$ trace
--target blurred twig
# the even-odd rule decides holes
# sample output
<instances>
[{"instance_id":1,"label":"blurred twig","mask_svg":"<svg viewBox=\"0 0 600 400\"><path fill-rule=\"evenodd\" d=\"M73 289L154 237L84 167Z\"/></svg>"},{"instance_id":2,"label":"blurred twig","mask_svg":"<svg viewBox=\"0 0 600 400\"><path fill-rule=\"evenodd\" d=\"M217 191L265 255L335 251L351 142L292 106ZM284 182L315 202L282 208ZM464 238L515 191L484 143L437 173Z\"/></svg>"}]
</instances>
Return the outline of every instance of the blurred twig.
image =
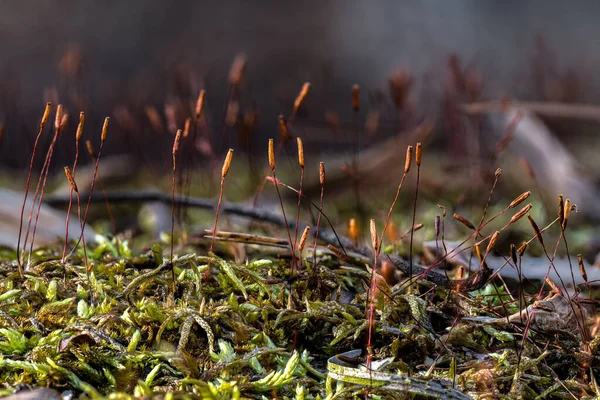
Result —
<instances>
[{"instance_id":1,"label":"blurred twig","mask_svg":"<svg viewBox=\"0 0 600 400\"><path fill-rule=\"evenodd\" d=\"M600 106L581 104L570 104L551 102L523 102L501 101L489 101L487 102L480 102L460 105L460 109L468 114L486 114L506 111L510 108L518 110L533 112L541 116L551 117L583 119L596 121L600 122Z\"/></svg>"}]
</instances>

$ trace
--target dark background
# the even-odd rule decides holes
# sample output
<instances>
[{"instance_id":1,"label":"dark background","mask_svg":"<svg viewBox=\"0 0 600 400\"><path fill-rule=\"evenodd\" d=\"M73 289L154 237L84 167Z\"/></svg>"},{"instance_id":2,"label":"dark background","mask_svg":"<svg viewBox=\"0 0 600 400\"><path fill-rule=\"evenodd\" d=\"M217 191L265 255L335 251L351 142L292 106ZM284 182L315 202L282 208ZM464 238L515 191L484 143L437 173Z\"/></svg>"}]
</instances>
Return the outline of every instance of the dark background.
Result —
<instances>
[{"instance_id":1,"label":"dark background","mask_svg":"<svg viewBox=\"0 0 600 400\"><path fill-rule=\"evenodd\" d=\"M246 54L248 66L241 92L241 111L255 109L259 117L252 143L264 143L264 138L276 135L276 114L289 114L296 94L304 81L312 82L311 92L297 122L315 128L326 126L325 113L332 110L343 121L350 121L350 87L360 83L365 103L370 98L369 107L381 107L377 89L387 97L387 78L400 67L410 72L414 78L411 100L419 117L439 115L448 85L448 56L457 53L463 67L475 69L482 82L482 96L490 99L508 96L525 100L546 99L594 102L599 100L595 72L600 67L599 28L595 17L600 14L600 3L593 1L506 1L500 2L427 0L423 1L310 1L292 2L270 1L41 1L26 0L0 3L0 120L5 128L0 155L0 163L8 168L25 168L45 101L62 102L71 115L69 129L74 132L78 111L86 110L87 122L85 136L97 143L103 117L113 117L107 149L108 153L134 153L147 164L170 147L173 137L151 133L143 109L152 104L162 114L165 102L175 99L187 105L194 102L199 88L207 89L207 115L210 119L212 137L222 136L224 114L227 101L229 67L237 54ZM536 80L534 69L543 70L547 81L567 81L568 96L555 93ZM72 159L73 145L71 136L60 138L56 156L60 162ZM389 119L391 128L382 130L380 138L397 132L395 109L382 107L383 127ZM214 140L219 154L228 146L241 147L235 134L229 134L225 140ZM182 127L184 115L176 122ZM361 110L363 120L368 109ZM540 59L540 45L545 51Z\"/></svg>"}]
</instances>

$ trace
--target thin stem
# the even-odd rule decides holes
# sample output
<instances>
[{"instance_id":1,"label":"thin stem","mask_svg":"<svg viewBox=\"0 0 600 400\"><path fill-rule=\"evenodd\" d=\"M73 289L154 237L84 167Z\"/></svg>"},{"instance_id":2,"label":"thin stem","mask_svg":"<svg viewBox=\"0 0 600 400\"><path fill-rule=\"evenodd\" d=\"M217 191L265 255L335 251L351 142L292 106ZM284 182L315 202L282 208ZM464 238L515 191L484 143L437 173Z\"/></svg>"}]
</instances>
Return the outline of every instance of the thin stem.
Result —
<instances>
[{"instance_id":1,"label":"thin stem","mask_svg":"<svg viewBox=\"0 0 600 400\"><path fill-rule=\"evenodd\" d=\"M87 250L85 242L85 235L81 235L81 241L83 249L84 257L84 264L86 273L86 277L88 282L88 287L90 298L90 303L94 306L94 300L92 287L90 274L91 270L88 260L87 254ZM78 217L80 218L81 213L80 200L80 196L78 192L76 192L77 201Z\"/></svg>"},{"instance_id":2,"label":"thin stem","mask_svg":"<svg viewBox=\"0 0 600 400\"><path fill-rule=\"evenodd\" d=\"M383 246L382 246L384 238L384 236L388 227L391 215L396 204L398 200L400 192L404 182L407 175L407 174L405 171L397 188L397 191L391 206L388 212L384 226L381 234L380 241L379 240L380 245L377 250L377 252L379 252ZM414 223L413 221L413 225L414 227Z\"/></svg>"},{"instance_id":3,"label":"thin stem","mask_svg":"<svg viewBox=\"0 0 600 400\"><path fill-rule=\"evenodd\" d=\"M420 166L421 165L417 165L417 177L415 193L413 208L412 221L412 227L414 227L415 223L416 211L417 203L419 188ZM412 279L413 259L412 255L413 253L413 243L414 229L411 229L410 237L409 256L409 273L410 279Z\"/></svg>"},{"instance_id":4,"label":"thin stem","mask_svg":"<svg viewBox=\"0 0 600 400\"><path fill-rule=\"evenodd\" d=\"M272 168L273 179L274 181L274 185L276 189L280 204L288 237L290 248L292 252L292 270L293 272L293 267L296 261L295 253L294 249L294 245L292 241L289 226L286 215L284 207L282 198L280 192L278 182L276 175L275 168Z\"/></svg>"},{"instance_id":5,"label":"thin stem","mask_svg":"<svg viewBox=\"0 0 600 400\"><path fill-rule=\"evenodd\" d=\"M20 215L20 222L18 238L17 249L17 259L19 274L22 279L23 276L22 263L19 251L20 251L20 247L23 224L23 219L26 202L28 195L33 166L39 140L45 126L50 108L50 103L47 103L45 111L41 121L39 127L38 133L35 140L31 157L23 202Z\"/></svg>"},{"instance_id":6,"label":"thin stem","mask_svg":"<svg viewBox=\"0 0 600 400\"><path fill-rule=\"evenodd\" d=\"M31 254L33 250L33 245L42 202L50 164L52 158L54 147L60 130L57 129L54 136L48 151L45 162L45 167L42 168L42 172L36 188L36 192L34 195L34 199L30 213L28 224L28 227L25 238L24 249L25 249L28 238L29 232L31 225L31 221L38 191L40 186L40 181L42 184L41 189L35 221L33 229L30 247L30 251L28 257L28 264L30 264L31 258Z\"/></svg>"},{"instance_id":7,"label":"thin stem","mask_svg":"<svg viewBox=\"0 0 600 400\"><path fill-rule=\"evenodd\" d=\"M304 167L301 167L301 173L298 193L297 210L296 218L295 223L295 231L294 242L292 251L295 252L296 247L298 238L298 231L300 212L301 204L302 192L304 176ZM292 270L293 272L294 265L292 265Z\"/></svg>"},{"instance_id":8,"label":"thin stem","mask_svg":"<svg viewBox=\"0 0 600 400\"><path fill-rule=\"evenodd\" d=\"M320 227L321 217L323 214L322 210L323 210L324 185L321 185L320 195L319 210L319 214L317 218L315 238L313 250L313 266L316 266L316 249L319 236L319 231Z\"/></svg>"},{"instance_id":9,"label":"thin stem","mask_svg":"<svg viewBox=\"0 0 600 400\"><path fill-rule=\"evenodd\" d=\"M67 211L65 226L65 240L61 262L64 265L66 257L66 252L69 235L69 222L72 205L73 187L70 187L69 196L69 203ZM73 165L72 172L73 179L75 179L76 170L79 154L79 140L76 140L75 160ZM66 267L65 269L65 282L66 280ZM79 220L79 221L81 225L81 220Z\"/></svg>"},{"instance_id":10,"label":"thin stem","mask_svg":"<svg viewBox=\"0 0 600 400\"><path fill-rule=\"evenodd\" d=\"M215 215L215 220L213 225L212 236L211 244L210 249L209 251L212 252L214 248L216 230L218 222L219 214L220 211L223 194L224 184L225 179L223 176L221 179L220 187L219 196L217 204L217 209Z\"/></svg>"}]
</instances>

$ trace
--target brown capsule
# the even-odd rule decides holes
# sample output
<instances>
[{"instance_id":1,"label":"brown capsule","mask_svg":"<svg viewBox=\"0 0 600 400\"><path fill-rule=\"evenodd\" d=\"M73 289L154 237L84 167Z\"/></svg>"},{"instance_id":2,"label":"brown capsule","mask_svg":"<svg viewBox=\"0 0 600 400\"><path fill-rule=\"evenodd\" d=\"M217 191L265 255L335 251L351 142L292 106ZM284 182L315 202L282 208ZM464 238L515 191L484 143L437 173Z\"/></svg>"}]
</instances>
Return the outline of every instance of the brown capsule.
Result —
<instances>
[{"instance_id":1,"label":"brown capsule","mask_svg":"<svg viewBox=\"0 0 600 400\"><path fill-rule=\"evenodd\" d=\"M492 249L494 248L500 233L499 231L495 231L490 240L486 249L486 254L489 254Z\"/></svg>"},{"instance_id":2,"label":"brown capsule","mask_svg":"<svg viewBox=\"0 0 600 400\"><path fill-rule=\"evenodd\" d=\"M513 208L519 205L531 195L531 192L529 191L523 193L516 198L509 204L508 209Z\"/></svg>"},{"instance_id":3,"label":"brown capsule","mask_svg":"<svg viewBox=\"0 0 600 400\"><path fill-rule=\"evenodd\" d=\"M421 143L417 143L415 153L415 159L416 165L420 167L422 159L422 148Z\"/></svg>"},{"instance_id":4,"label":"brown capsule","mask_svg":"<svg viewBox=\"0 0 600 400\"><path fill-rule=\"evenodd\" d=\"M181 129L178 129L175 137L172 151L173 157L177 153L179 149L179 145L182 132Z\"/></svg>"},{"instance_id":5,"label":"brown capsule","mask_svg":"<svg viewBox=\"0 0 600 400\"><path fill-rule=\"evenodd\" d=\"M376 110L369 110L366 116L365 121L365 131L368 137L370 138L374 137L377 133L379 127L380 113Z\"/></svg>"},{"instance_id":6,"label":"brown capsule","mask_svg":"<svg viewBox=\"0 0 600 400\"><path fill-rule=\"evenodd\" d=\"M78 189L76 183L72 174L69 168L70 167L65 166L64 169L65 174L68 181L72 190L78 193Z\"/></svg>"},{"instance_id":7,"label":"brown capsule","mask_svg":"<svg viewBox=\"0 0 600 400\"><path fill-rule=\"evenodd\" d=\"M409 172L412 160L413 147L412 146L408 146L407 149L405 161L404 174L406 174Z\"/></svg>"},{"instance_id":8,"label":"brown capsule","mask_svg":"<svg viewBox=\"0 0 600 400\"><path fill-rule=\"evenodd\" d=\"M225 122L226 126L231 128L231 127L235 126L238 120L240 105L238 101L230 101L228 104L226 111Z\"/></svg>"},{"instance_id":9,"label":"brown capsule","mask_svg":"<svg viewBox=\"0 0 600 400\"><path fill-rule=\"evenodd\" d=\"M415 232L421 229L422 227L423 229L424 224L420 223L416 224L415 224L409 232L411 231L411 230Z\"/></svg>"},{"instance_id":10,"label":"brown capsule","mask_svg":"<svg viewBox=\"0 0 600 400\"><path fill-rule=\"evenodd\" d=\"M561 289L549 278L547 277L546 276L545 281L551 288L551 292L553 293L560 294L562 293Z\"/></svg>"},{"instance_id":11,"label":"brown capsule","mask_svg":"<svg viewBox=\"0 0 600 400\"><path fill-rule=\"evenodd\" d=\"M370 232L372 244L374 251L377 252L378 248L378 242L376 224L374 219L370 219Z\"/></svg>"},{"instance_id":12,"label":"brown capsule","mask_svg":"<svg viewBox=\"0 0 600 400\"><path fill-rule=\"evenodd\" d=\"M414 79L410 73L406 70L400 70L393 73L388 80L388 84L391 98L398 109L400 109L404 107L408 104L410 92L414 82Z\"/></svg>"},{"instance_id":13,"label":"brown capsule","mask_svg":"<svg viewBox=\"0 0 600 400\"><path fill-rule=\"evenodd\" d=\"M222 178L224 179L228 172L231 165L232 158L233 154L233 149L229 149L223 164L222 171Z\"/></svg>"},{"instance_id":14,"label":"brown capsule","mask_svg":"<svg viewBox=\"0 0 600 400\"><path fill-rule=\"evenodd\" d=\"M165 117L167 121L167 126L168 130L171 134L175 134L177 129L176 116L177 112L176 107L174 104L165 104L164 111Z\"/></svg>"},{"instance_id":15,"label":"brown capsule","mask_svg":"<svg viewBox=\"0 0 600 400\"><path fill-rule=\"evenodd\" d=\"M103 125L101 137L101 142L104 142L106 139L108 126L110 121L110 117L106 117Z\"/></svg>"},{"instance_id":16,"label":"brown capsule","mask_svg":"<svg viewBox=\"0 0 600 400\"><path fill-rule=\"evenodd\" d=\"M197 100L196 104L195 113L195 118L197 121L200 117L202 113L204 106L205 90L200 90Z\"/></svg>"},{"instance_id":17,"label":"brown capsule","mask_svg":"<svg viewBox=\"0 0 600 400\"><path fill-rule=\"evenodd\" d=\"M66 126L68 121L69 115L67 112L64 112L62 116L58 132L59 132L59 134L63 132Z\"/></svg>"},{"instance_id":18,"label":"brown capsule","mask_svg":"<svg viewBox=\"0 0 600 400\"><path fill-rule=\"evenodd\" d=\"M558 211L559 221L561 228L564 224L564 212L565 214L564 207L564 199L562 194L561 193L558 197Z\"/></svg>"},{"instance_id":19,"label":"brown capsule","mask_svg":"<svg viewBox=\"0 0 600 400\"><path fill-rule=\"evenodd\" d=\"M522 257L526 250L528 246L528 242L524 241L519 247L517 250L517 254L521 257Z\"/></svg>"},{"instance_id":20,"label":"brown capsule","mask_svg":"<svg viewBox=\"0 0 600 400\"><path fill-rule=\"evenodd\" d=\"M79 122L76 133L76 140L77 142L81 139L83 131L85 120L84 112L80 112L79 121Z\"/></svg>"},{"instance_id":21,"label":"brown capsule","mask_svg":"<svg viewBox=\"0 0 600 400\"><path fill-rule=\"evenodd\" d=\"M510 246L510 255L513 262L516 265L518 261L517 255L517 251L515 246L516 245L512 244Z\"/></svg>"},{"instance_id":22,"label":"brown capsule","mask_svg":"<svg viewBox=\"0 0 600 400\"><path fill-rule=\"evenodd\" d=\"M529 212L532 207L531 203L524 207L519 211L515 214L514 214L510 220L510 224L517 222L520 219L526 214Z\"/></svg>"},{"instance_id":23,"label":"brown capsule","mask_svg":"<svg viewBox=\"0 0 600 400\"><path fill-rule=\"evenodd\" d=\"M349 261L349 258L340 250L334 246L330 244L326 247L332 252L340 259L344 261Z\"/></svg>"},{"instance_id":24,"label":"brown capsule","mask_svg":"<svg viewBox=\"0 0 600 400\"><path fill-rule=\"evenodd\" d=\"M360 90L359 85L355 84L352 88L352 107L355 112L358 112L360 108Z\"/></svg>"},{"instance_id":25,"label":"brown capsule","mask_svg":"<svg viewBox=\"0 0 600 400\"><path fill-rule=\"evenodd\" d=\"M455 219L460 222L464 225L470 229L475 230L475 226L469 221L464 217L456 213L453 215L454 219Z\"/></svg>"},{"instance_id":26,"label":"brown capsule","mask_svg":"<svg viewBox=\"0 0 600 400\"><path fill-rule=\"evenodd\" d=\"M183 136L184 139L188 137L190 132L191 120L191 118L187 118L184 125Z\"/></svg>"},{"instance_id":27,"label":"brown capsule","mask_svg":"<svg viewBox=\"0 0 600 400\"><path fill-rule=\"evenodd\" d=\"M271 170L274 171L275 169L275 164L274 147L274 143L273 139L269 139L268 144L268 160Z\"/></svg>"},{"instance_id":28,"label":"brown capsule","mask_svg":"<svg viewBox=\"0 0 600 400\"><path fill-rule=\"evenodd\" d=\"M570 199L568 199L565 201L564 208L564 215L563 220L562 229L565 230L567 226L569 216L571 209L572 208Z\"/></svg>"},{"instance_id":29,"label":"brown capsule","mask_svg":"<svg viewBox=\"0 0 600 400\"><path fill-rule=\"evenodd\" d=\"M503 172L501 168L497 168L495 172L495 176L496 178L500 176L502 173Z\"/></svg>"},{"instance_id":30,"label":"brown capsule","mask_svg":"<svg viewBox=\"0 0 600 400\"><path fill-rule=\"evenodd\" d=\"M355 242L357 241L358 237L358 232L356 220L355 218L351 218L349 221L349 237Z\"/></svg>"},{"instance_id":31,"label":"brown capsule","mask_svg":"<svg viewBox=\"0 0 600 400\"><path fill-rule=\"evenodd\" d=\"M480 263L481 262L483 261L483 256L481 252L480 244L478 242L475 246L476 254L477 257Z\"/></svg>"},{"instance_id":32,"label":"brown capsule","mask_svg":"<svg viewBox=\"0 0 600 400\"><path fill-rule=\"evenodd\" d=\"M241 82L247 65L247 60L245 56L240 55L235 58L230 70L229 79L229 83L234 86L238 86Z\"/></svg>"},{"instance_id":33,"label":"brown capsule","mask_svg":"<svg viewBox=\"0 0 600 400\"><path fill-rule=\"evenodd\" d=\"M440 223L441 219L439 215L436 215L434 223L435 232L435 236L436 238L439 237L440 231Z\"/></svg>"},{"instance_id":34,"label":"brown capsule","mask_svg":"<svg viewBox=\"0 0 600 400\"><path fill-rule=\"evenodd\" d=\"M580 271L582 277L586 283L588 282L587 275L583 262L582 256L581 254L577 254L577 258Z\"/></svg>"},{"instance_id":35,"label":"brown capsule","mask_svg":"<svg viewBox=\"0 0 600 400\"><path fill-rule=\"evenodd\" d=\"M94 150L93 146L90 140L86 140L85 144L87 149L88 153L92 159L94 159L96 158L96 154Z\"/></svg>"},{"instance_id":36,"label":"brown capsule","mask_svg":"<svg viewBox=\"0 0 600 400\"><path fill-rule=\"evenodd\" d=\"M462 280L464 278L465 272L465 268L463 266L459 266L459 268L457 274L457 278L458 280Z\"/></svg>"},{"instance_id":37,"label":"brown capsule","mask_svg":"<svg viewBox=\"0 0 600 400\"><path fill-rule=\"evenodd\" d=\"M322 162L320 162L319 167L319 181L321 186L324 186L325 182L326 175L325 174L325 170L324 163Z\"/></svg>"},{"instance_id":38,"label":"brown capsule","mask_svg":"<svg viewBox=\"0 0 600 400\"><path fill-rule=\"evenodd\" d=\"M145 108L145 113L147 117L150 122L153 129L156 133L162 133L164 130L164 128L158 112L156 108L152 106L148 106L146 107Z\"/></svg>"},{"instance_id":39,"label":"brown capsule","mask_svg":"<svg viewBox=\"0 0 600 400\"><path fill-rule=\"evenodd\" d=\"M544 245L543 240L542 233L538 226L533 219L530 214L528 214L528 218L536 236L542 245L543 246Z\"/></svg>"},{"instance_id":40,"label":"brown capsule","mask_svg":"<svg viewBox=\"0 0 600 400\"><path fill-rule=\"evenodd\" d=\"M299 137L297 137L298 157L299 164L301 168L304 168L305 163L304 154L303 143L301 138Z\"/></svg>"},{"instance_id":41,"label":"brown capsule","mask_svg":"<svg viewBox=\"0 0 600 400\"><path fill-rule=\"evenodd\" d=\"M57 108L55 116L55 130L58 131L60 130L62 120L63 112L63 105L61 104L60 103L57 107Z\"/></svg>"},{"instance_id":42,"label":"brown capsule","mask_svg":"<svg viewBox=\"0 0 600 400\"><path fill-rule=\"evenodd\" d=\"M288 127L287 123L283 115L279 114L281 115L278 115L278 120L279 132L281 140L285 142L291 138Z\"/></svg>"},{"instance_id":43,"label":"brown capsule","mask_svg":"<svg viewBox=\"0 0 600 400\"><path fill-rule=\"evenodd\" d=\"M306 226L303 232L298 246L298 250L301 252L303 251L308 235L310 228L309 226Z\"/></svg>"},{"instance_id":44,"label":"brown capsule","mask_svg":"<svg viewBox=\"0 0 600 400\"><path fill-rule=\"evenodd\" d=\"M51 109L51 103L49 102L47 102L45 107L43 115L40 123L40 127L42 128L46 125Z\"/></svg>"},{"instance_id":45,"label":"brown capsule","mask_svg":"<svg viewBox=\"0 0 600 400\"><path fill-rule=\"evenodd\" d=\"M309 91L311 85L310 82L305 82L302 87L301 90L294 103L294 112L296 112L300 107L304 101Z\"/></svg>"}]
</instances>

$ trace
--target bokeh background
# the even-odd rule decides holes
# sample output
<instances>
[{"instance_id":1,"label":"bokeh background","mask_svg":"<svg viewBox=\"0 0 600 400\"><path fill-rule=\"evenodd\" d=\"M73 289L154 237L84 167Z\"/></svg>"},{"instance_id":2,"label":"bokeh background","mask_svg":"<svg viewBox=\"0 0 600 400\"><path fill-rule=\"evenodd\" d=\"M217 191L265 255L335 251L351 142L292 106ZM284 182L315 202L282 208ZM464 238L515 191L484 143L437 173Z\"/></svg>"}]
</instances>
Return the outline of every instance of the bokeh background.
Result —
<instances>
[{"instance_id":1,"label":"bokeh background","mask_svg":"<svg viewBox=\"0 0 600 400\"><path fill-rule=\"evenodd\" d=\"M74 133L79 111L86 111L85 137L98 146L103 117L112 117L105 155L127 154L136 162L132 172L170 173L170 154L174 131L192 114L199 90L206 89L206 105L201 129L207 140L194 146L195 166L218 163L229 146L239 154L249 153L248 161L260 180L267 138L278 137L277 114L289 116L301 85L308 80L312 88L295 119L292 134L304 137L310 158L331 160L332 180L352 162L352 153L365 153L361 166L380 156L388 163L362 173L362 187L394 193L397 177L389 167L402 168L406 144L416 137L409 134L428 122L424 143L428 155L436 154L431 164L430 186L425 176L424 190L433 197L450 191L454 202L482 199L483 187L487 192L497 166L514 174L498 190L507 190L509 196L532 187L551 204L558 191L564 191L594 216L598 214L595 200L597 193L597 126L595 122L543 117L542 122L562 151L555 155L552 146L519 143L519 135L533 137L527 132L520 132L501 156L495 149L506 132L508 122L499 115L466 117L458 106L468 102L503 99L598 104L600 95L595 72L600 67L599 28L595 16L600 14L598 1L507 1L499 2L426 0L422 1L305 1L299 2L249 1L41 1L28 0L0 3L0 121L3 125L0 158L4 173L25 172L45 101L64 104L71 117L66 131L59 139L51 171L57 175L74 158ZM234 60L242 55L248 63L240 86L232 93L229 76ZM360 84L361 108L356 117L351 110L351 85ZM52 134L43 135L40 148L47 149ZM548 165L567 165L559 173ZM44 158L38 157L35 166L39 171ZM389 138L406 138L390 145ZM149 118L155 111L159 120Z\"/></svg>"}]
</instances>

